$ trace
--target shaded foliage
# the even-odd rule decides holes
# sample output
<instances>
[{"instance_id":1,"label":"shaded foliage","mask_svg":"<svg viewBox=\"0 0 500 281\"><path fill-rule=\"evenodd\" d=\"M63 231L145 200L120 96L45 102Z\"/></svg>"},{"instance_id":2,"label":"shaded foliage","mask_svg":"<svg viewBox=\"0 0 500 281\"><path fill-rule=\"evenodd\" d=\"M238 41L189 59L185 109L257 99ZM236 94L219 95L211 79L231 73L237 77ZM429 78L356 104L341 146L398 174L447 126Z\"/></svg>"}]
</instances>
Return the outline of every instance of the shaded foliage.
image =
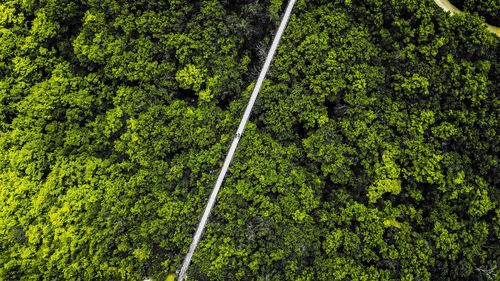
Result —
<instances>
[{"instance_id":1,"label":"shaded foliage","mask_svg":"<svg viewBox=\"0 0 500 281\"><path fill-rule=\"evenodd\" d=\"M323 1L299 1L286 31L204 235L188 274L194 280L489 280L498 278L500 229L498 147L499 39L485 30L482 19L475 14L446 15L429 0ZM11 0L0 4L0 275L1 280L140 280L146 277L164 281L180 264L253 86L253 81L286 1L120 1Z\"/></svg>"},{"instance_id":2,"label":"shaded foliage","mask_svg":"<svg viewBox=\"0 0 500 281\"><path fill-rule=\"evenodd\" d=\"M483 1L475 0L451 0L452 3L462 10L470 12L475 13L485 18L487 22L491 24L496 26L500 26L500 2L497 0L481 0Z\"/></svg>"}]
</instances>

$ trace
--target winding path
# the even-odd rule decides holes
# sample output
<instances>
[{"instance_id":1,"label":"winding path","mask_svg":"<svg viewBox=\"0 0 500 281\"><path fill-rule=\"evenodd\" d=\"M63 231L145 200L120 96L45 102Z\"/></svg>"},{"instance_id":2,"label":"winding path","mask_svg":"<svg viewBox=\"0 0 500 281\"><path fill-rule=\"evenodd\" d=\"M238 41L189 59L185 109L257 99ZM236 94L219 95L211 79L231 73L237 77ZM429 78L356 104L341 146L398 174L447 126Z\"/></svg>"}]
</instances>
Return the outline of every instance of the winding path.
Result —
<instances>
[{"instance_id":1,"label":"winding path","mask_svg":"<svg viewBox=\"0 0 500 281\"><path fill-rule=\"evenodd\" d=\"M447 12L449 12L452 14L456 14L461 13L461 11L447 0L434 0L435 3L442 9ZM497 35L498 36L500 36L500 27L495 26L488 24L486 24L489 31Z\"/></svg>"}]
</instances>

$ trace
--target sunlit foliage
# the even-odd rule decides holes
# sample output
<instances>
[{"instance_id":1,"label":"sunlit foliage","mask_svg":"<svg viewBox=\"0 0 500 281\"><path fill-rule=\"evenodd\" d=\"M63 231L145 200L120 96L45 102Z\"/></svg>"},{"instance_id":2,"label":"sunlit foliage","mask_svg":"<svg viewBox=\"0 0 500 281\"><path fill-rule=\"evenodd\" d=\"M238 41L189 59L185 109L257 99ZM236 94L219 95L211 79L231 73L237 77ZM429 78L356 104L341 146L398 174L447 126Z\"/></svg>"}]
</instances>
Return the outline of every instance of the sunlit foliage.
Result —
<instances>
[{"instance_id":1,"label":"sunlit foliage","mask_svg":"<svg viewBox=\"0 0 500 281\"><path fill-rule=\"evenodd\" d=\"M500 39L487 31L482 18L470 12L450 17L428 0L375 0L301 1L297 4L217 202L190 269L190 280L496 280L499 266L499 115ZM183 1L67 0L22 1L11 0L0 3L0 280L171 280L181 263L244 108L286 1L222 0Z\"/></svg>"}]
</instances>

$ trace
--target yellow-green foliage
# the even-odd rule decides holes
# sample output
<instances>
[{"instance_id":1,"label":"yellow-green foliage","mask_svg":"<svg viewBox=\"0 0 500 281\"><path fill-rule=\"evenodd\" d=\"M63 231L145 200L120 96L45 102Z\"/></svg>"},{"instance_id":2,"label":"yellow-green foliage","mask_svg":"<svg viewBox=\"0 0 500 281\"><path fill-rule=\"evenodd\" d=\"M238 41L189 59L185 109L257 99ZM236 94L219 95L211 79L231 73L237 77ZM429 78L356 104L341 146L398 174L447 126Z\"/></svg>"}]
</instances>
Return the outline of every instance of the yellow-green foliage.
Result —
<instances>
[{"instance_id":1,"label":"yellow-green foliage","mask_svg":"<svg viewBox=\"0 0 500 281\"><path fill-rule=\"evenodd\" d=\"M499 39L484 29L484 20L472 14L448 17L432 1L412 0L299 0L239 146L188 274L190 280L495 280L499 266L499 120L498 101L500 69ZM287 0L205 0L195 1L49 0L43 1L11 0L0 3L0 280L174 280L181 263L253 87L253 83Z\"/></svg>"}]
</instances>

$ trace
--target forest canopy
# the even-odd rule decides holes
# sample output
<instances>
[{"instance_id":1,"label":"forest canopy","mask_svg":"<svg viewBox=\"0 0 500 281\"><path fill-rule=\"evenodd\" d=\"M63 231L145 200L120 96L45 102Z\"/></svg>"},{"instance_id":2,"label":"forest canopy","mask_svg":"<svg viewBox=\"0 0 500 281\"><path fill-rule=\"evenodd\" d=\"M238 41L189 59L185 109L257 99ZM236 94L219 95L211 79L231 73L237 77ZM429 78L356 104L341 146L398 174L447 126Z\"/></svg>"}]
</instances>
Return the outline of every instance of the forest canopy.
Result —
<instances>
[{"instance_id":1,"label":"forest canopy","mask_svg":"<svg viewBox=\"0 0 500 281\"><path fill-rule=\"evenodd\" d=\"M190 280L496 280L500 266L499 117L500 38L485 30L485 14L467 13L450 16L429 0L302 0L298 1L197 251L188 274ZM287 1L279 0L202 0L198 1L56 0L7 0L0 3L0 280L162 280L179 268L245 106Z\"/></svg>"},{"instance_id":2,"label":"forest canopy","mask_svg":"<svg viewBox=\"0 0 500 281\"><path fill-rule=\"evenodd\" d=\"M462 10L465 11L476 13L481 16L485 18L487 22L491 24L496 26L500 26L500 1L496 0L451 0L452 3Z\"/></svg>"}]
</instances>

